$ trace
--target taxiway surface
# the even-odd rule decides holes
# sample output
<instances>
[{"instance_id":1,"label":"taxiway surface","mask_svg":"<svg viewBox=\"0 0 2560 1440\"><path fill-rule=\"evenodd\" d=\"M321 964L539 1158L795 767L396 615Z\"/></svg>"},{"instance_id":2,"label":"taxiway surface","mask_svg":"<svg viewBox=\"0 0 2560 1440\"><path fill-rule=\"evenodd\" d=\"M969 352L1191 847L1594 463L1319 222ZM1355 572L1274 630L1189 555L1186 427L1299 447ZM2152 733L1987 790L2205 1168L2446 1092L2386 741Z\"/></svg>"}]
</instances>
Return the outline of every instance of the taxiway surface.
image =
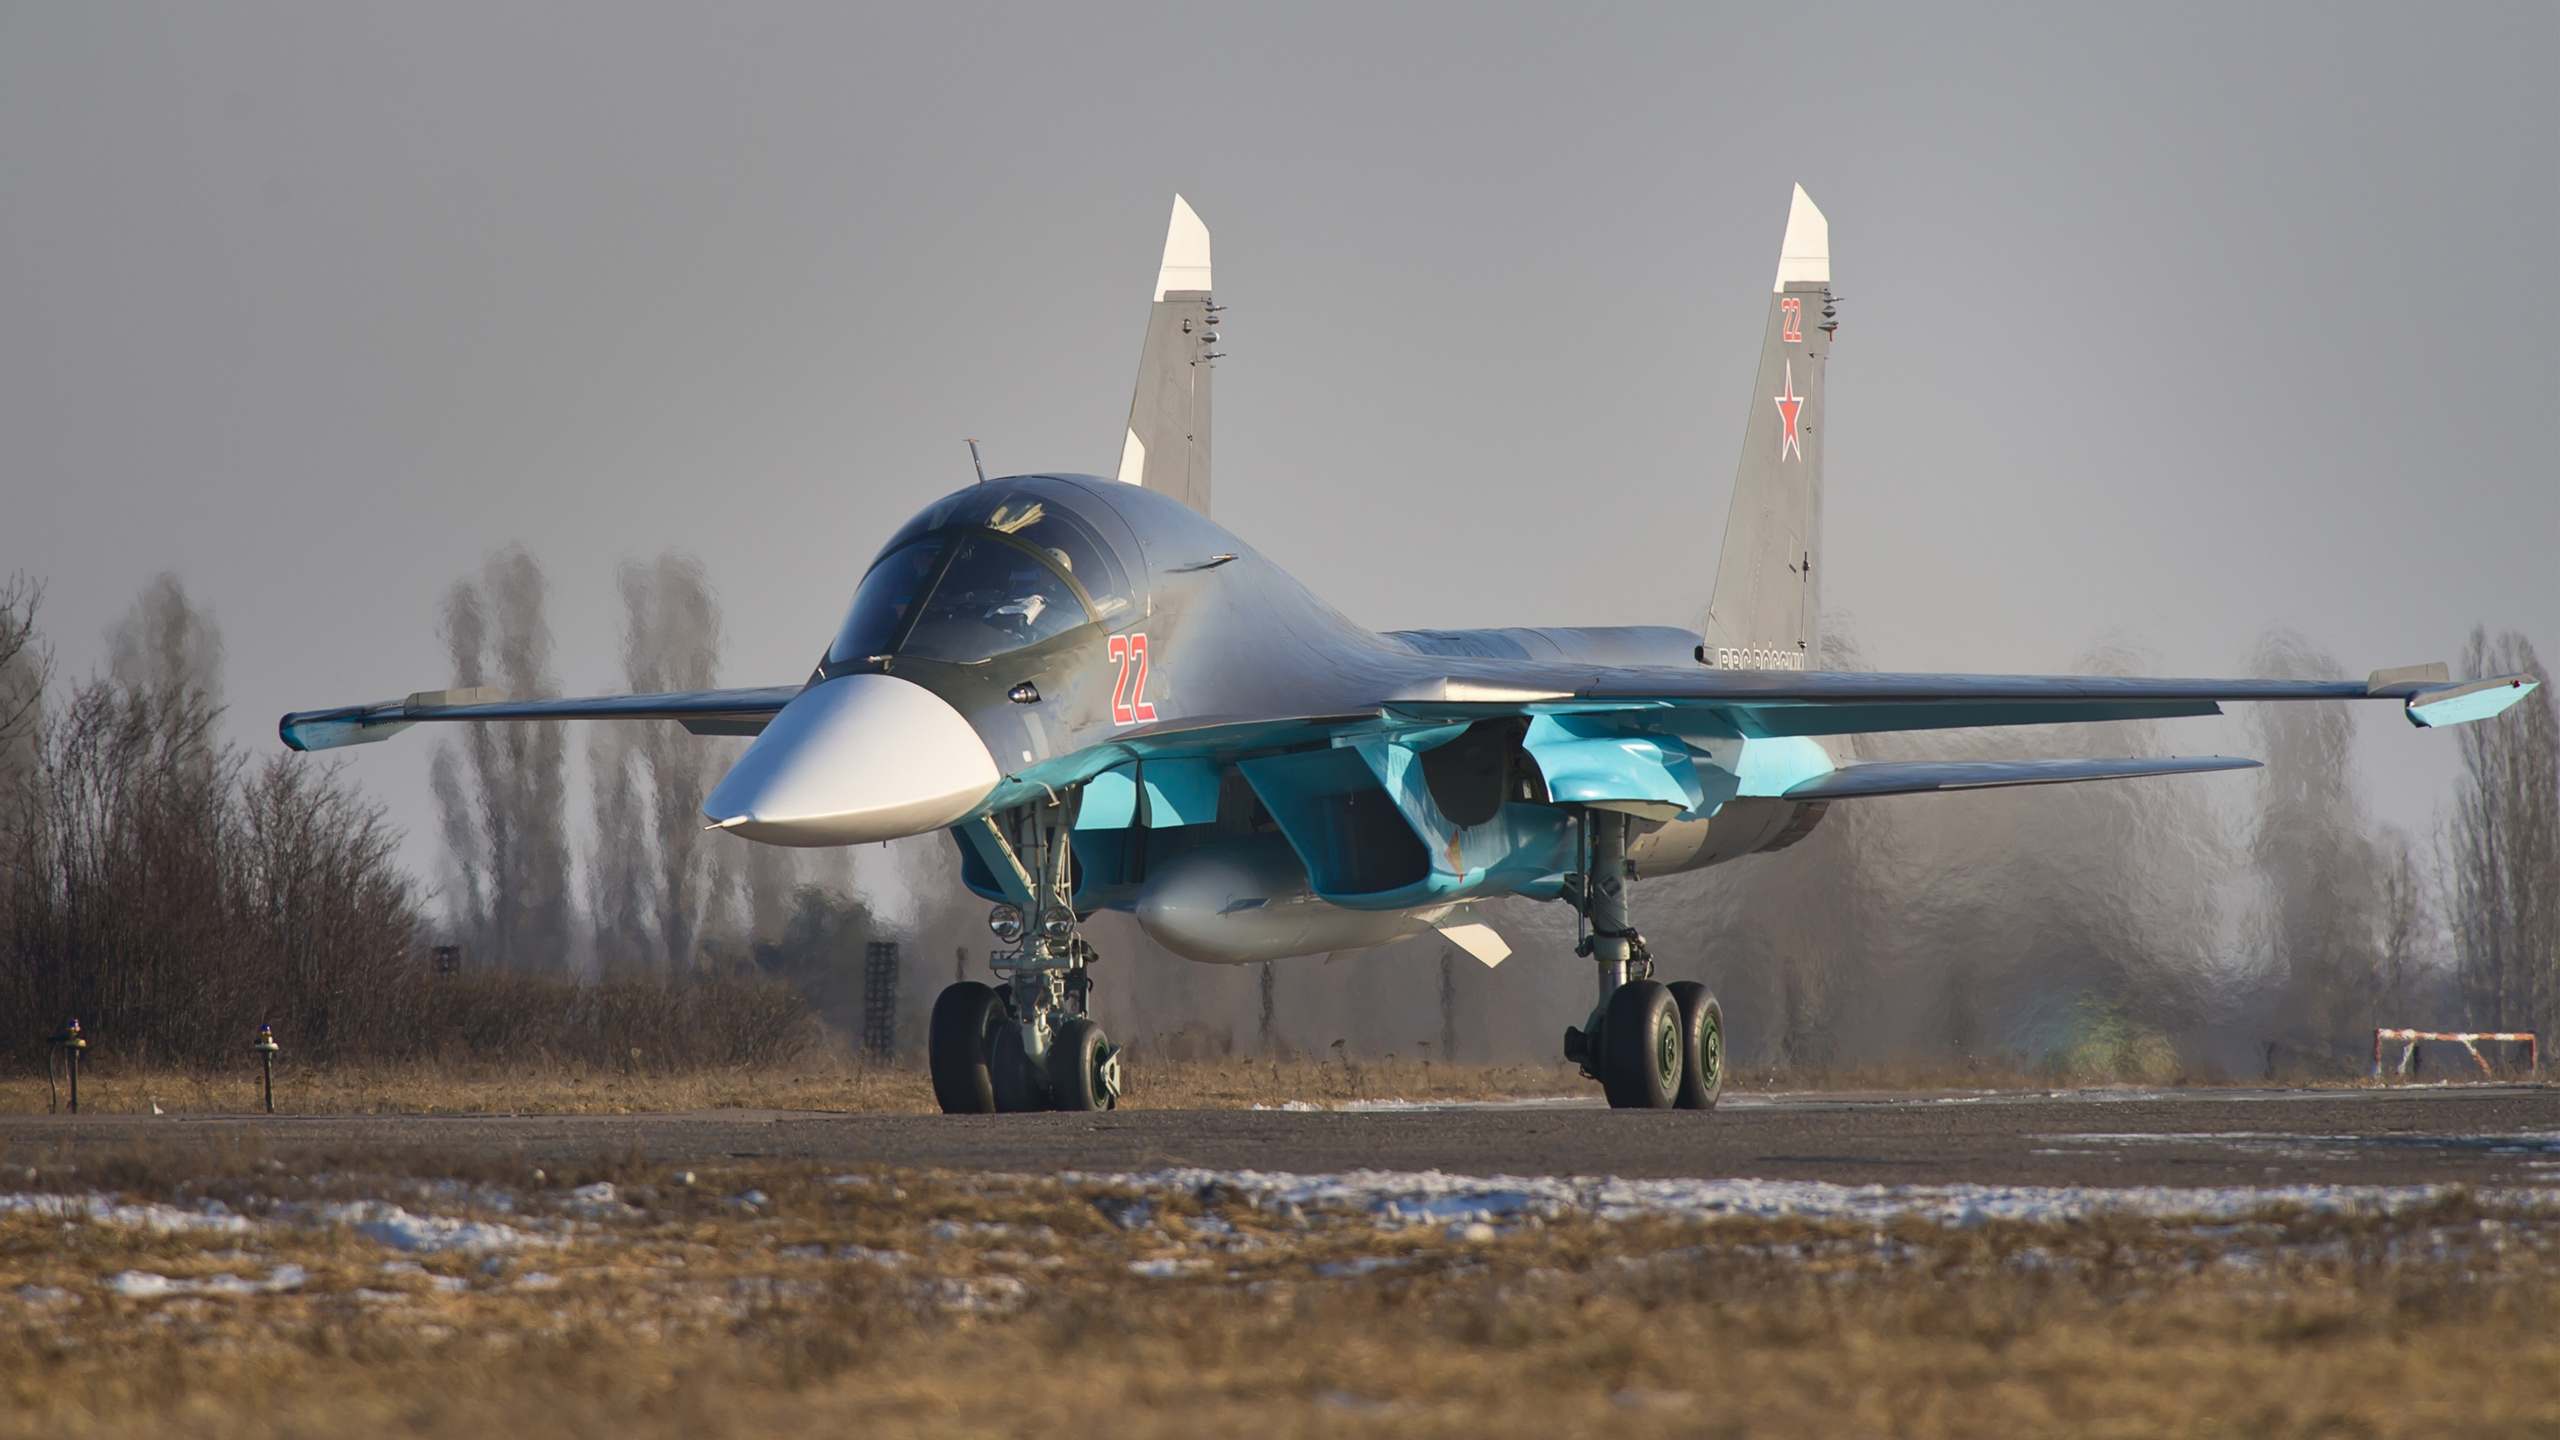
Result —
<instances>
[{"instance_id":1,"label":"taxiway surface","mask_svg":"<svg viewBox=\"0 0 2560 1440\"><path fill-rule=\"evenodd\" d=\"M1731 1096L1717 1113L1613 1112L1584 1101L1329 1110L1213 1110L986 1116L739 1111L632 1115L0 1116L0 1160L27 1164L142 1147L246 1144L313 1163L406 1150L430 1165L438 1158L568 1166L632 1155L676 1167L772 1162L1037 1173L1147 1171L1177 1166L1315 1174L1368 1169L1485 1175L1740 1178L1822 1181L1845 1185L2226 1186L2423 1184L2560 1185L2560 1086L2479 1086L2361 1091L2199 1090L1864 1096L1813 1094Z\"/></svg>"}]
</instances>

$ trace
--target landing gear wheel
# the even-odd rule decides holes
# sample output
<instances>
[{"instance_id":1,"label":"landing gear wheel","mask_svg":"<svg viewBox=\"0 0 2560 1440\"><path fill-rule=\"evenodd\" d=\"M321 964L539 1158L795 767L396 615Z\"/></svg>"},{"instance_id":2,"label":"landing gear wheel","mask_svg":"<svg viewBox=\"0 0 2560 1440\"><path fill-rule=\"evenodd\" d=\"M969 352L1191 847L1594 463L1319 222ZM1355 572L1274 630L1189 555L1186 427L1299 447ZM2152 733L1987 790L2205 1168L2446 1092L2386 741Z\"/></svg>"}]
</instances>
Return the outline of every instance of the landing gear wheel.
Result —
<instances>
[{"instance_id":1,"label":"landing gear wheel","mask_svg":"<svg viewBox=\"0 0 2560 1440\"><path fill-rule=\"evenodd\" d=\"M1679 1008L1664 985L1646 979L1621 984L1609 999L1602 1026L1601 1079L1611 1108L1671 1108L1682 1079L1684 1058Z\"/></svg>"},{"instance_id":2,"label":"landing gear wheel","mask_svg":"<svg viewBox=\"0 0 2560 1440\"><path fill-rule=\"evenodd\" d=\"M1089 1018L1079 1017L1064 1022L1050 1044L1047 1066L1052 1102L1056 1110L1089 1112L1115 1109L1120 1090L1118 1049L1110 1044L1100 1026Z\"/></svg>"},{"instance_id":3,"label":"landing gear wheel","mask_svg":"<svg viewBox=\"0 0 2560 1440\"><path fill-rule=\"evenodd\" d=\"M1675 1004L1682 1041L1683 1060L1674 1102L1676 1109L1713 1110L1719 1101L1724 1074L1724 1036L1720 1004L1702 983L1682 980L1666 987Z\"/></svg>"},{"instance_id":4,"label":"landing gear wheel","mask_svg":"<svg viewBox=\"0 0 2560 1440\"><path fill-rule=\"evenodd\" d=\"M1009 1113L1045 1110L1050 1108L1048 1079L1042 1068L1027 1056L1019 1026L1008 1023L1001 1026L991 1048L989 1071L994 1107L998 1112Z\"/></svg>"},{"instance_id":5,"label":"landing gear wheel","mask_svg":"<svg viewBox=\"0 0 2560 1440\"><path fill-rule=\"evenodd\" d=\"M976 981L961 981L946 987L937 999L932 1016L928 1049L929 1067L935 1096L944 1114L989 1113L997 1108L989 1071L989 1040L1004 1018L1000 997L991 987Z\"/></svg>"}]
</instances>

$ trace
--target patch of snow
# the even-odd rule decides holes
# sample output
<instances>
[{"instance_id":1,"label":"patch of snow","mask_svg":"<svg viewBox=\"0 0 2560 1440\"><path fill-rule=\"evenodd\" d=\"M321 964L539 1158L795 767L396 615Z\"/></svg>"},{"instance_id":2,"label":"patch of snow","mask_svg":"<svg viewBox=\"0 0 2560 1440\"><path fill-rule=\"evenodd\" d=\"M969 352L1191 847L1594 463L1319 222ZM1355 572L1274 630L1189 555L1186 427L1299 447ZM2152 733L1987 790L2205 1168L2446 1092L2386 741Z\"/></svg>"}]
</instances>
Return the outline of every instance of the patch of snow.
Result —
<instances>
[{"instance_id":1,"label":"patch of snow","mask_svg":"<svg viewBox=\"0 0 2560 1440\"><path fill-rule=\"evenodd\" d=\"M1151 1279L1174 1279L1202 1272L1212 1263L1204 1258L1163 1257L1149 1260L1130 1262L1129 1269L1132 1274Z\"/></svg>"},{"instance_id":2,"label":"patch of snow","mask_svg":"<svg viewBox=\"0 0 2560 1440\"><path fill-rule=\"evenodd\" d=\"M1151 1199L1105 1196L1095 1200L1096 1208L1120 1230L1135 1230L1145 1228L1154 1219L1154 1203ZM1199 1171L1205 1183L1214 1183L1217 1172ZM1147 1184L1142 1180L1135 1183Z\"/></svg>"},{"instance_id":3,"label":"patch of snow","mask_svg":"<svg viewBox=\"0 0 2560 1440\"><path fill-rule=\"evenodd\" d=\"M464 1220L445 1216L414 1214L397 1205L376 1199L323 1205L318 1212L322 1222L343 1225L398 1250L413 1253L483 1253L512 1251L558 1243L502 1223Z\"/></svg>"},{"instance_id":4,"label":"patch of snow","mask_svg":"<svg viewBox=\"0 0 2560 1440\"><path fill-rule=\"evenodd\" d=\"M1876 1225L1905 1216L1963 1228L2001 1221L2053 1225L2108 1213L2166 1220L2236 1220L2281 1207L2331 1214L2398 1214L2432 1205L2462 1190L2450 1185L2301 1185L2213 1188L1955 1185L1851 1186L1830 1183L1744 1179L1649 1179L1477 1176L1368 1170L1316 1175L1180 1168L1145 1174L1069 1174L1060 1179L1119 1188L1196 1191L1209 1184L1229 1186L1282 1213L1306 1206L1365 1212L1384 1225L1498 1223L1527 1217L1548 1218L1579 1214L1607 1222L1638 1217L1800 1219ZM2481 1198L2555 1208L2560 1198L2540 1189L2481 1193Z\"/></svg>"},{"instance_id":5,"label":"patch of snow","mask_svg":"<svg viewBox=\"0 0 2560 1440\"><path fill-rule=\"evenodd\" d=\"M1007 1312L1020 1306L1029 1297L1030 1287L1024 1282L1011 1276L995 1275L972 1280L948 1278L918 1283L919 1294L947 1309L966 1312Z\"/></svg>"},{"instance_id":6,"label":"patch of snow","mask_svg":"<svg viewBox=\"0 0 2560 1440\"><path fill-rule=\"evenodd\" d=\"M127 1299L156 1299L179 1295L211 1295L240 1298L297 1289L307 1280L307 1273L298 1265L278 1265L265 1280L252 1282L224 1272L203 1280L175 1279L152 1272L131 1269L101 1282L106 1291Z\"/></svg>"},{"instance_id":7,"label":"patch of snow","mask_svg":"<svg viewBox=\"0 0 2560 1440\"><path fill-rule=\"evenodd\" d=\"M190 1209L159 1203L119 1204L114 1196L96 1193L80 1195L14 1193L0 1196L0 1215L25 1214L145 1230L159 1234L182 1233L247 1233L255 1224L217 1200L205 1199Z\"/></svg>"},{"instance_id":8,"label":"patch of snow","mask_svg":"<svg viewBox=\"0 0 2560 1440\"><path fill-rule=\"evenodd\" d=\"M104 1288L118 1296L131 1299L153 1299L183 1292L181 1283L159 1274L137 1270L130 1270L114 1276L104 1282Z\"/></svg>"},{"instance_id":9,"label":"patch of snow","mask_svg":"<svg viewBox=\"0 0 2560 1440\"><path fill-rule=\"evenodd\" d=\"M566 1213L590 1220L633 1220L644 1216L642 1210L624 1200L617 1186L610 1182L601 1181L569 1190L560 1208Z\"/></svg>"}]
</instances>

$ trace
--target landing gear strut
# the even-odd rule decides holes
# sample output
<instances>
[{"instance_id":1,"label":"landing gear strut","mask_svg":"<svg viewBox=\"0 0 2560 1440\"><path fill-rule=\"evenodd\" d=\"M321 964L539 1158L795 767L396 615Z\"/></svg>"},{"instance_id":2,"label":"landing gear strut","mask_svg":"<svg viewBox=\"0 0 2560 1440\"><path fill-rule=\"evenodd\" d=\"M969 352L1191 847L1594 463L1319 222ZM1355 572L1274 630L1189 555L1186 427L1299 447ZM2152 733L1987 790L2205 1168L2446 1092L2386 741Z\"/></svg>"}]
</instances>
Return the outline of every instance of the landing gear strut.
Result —
<instances>
[{"instance_id":1,"label":"landing gear strut","mask_svg":"<svg viewBox=\"0 0 2560 1440\"><path fill-rule=\"evenodd\" d=\"M965 980L946 988L936 1005L929 1052L937 1099L946 1113L1113 1109L1121 1092L1119 1052L1088 1013L1094 950L1078 932L1079 918L1072 909L1073 863L1070 839L1081 788L1073 788L1040 802L976 822L986 833L970 835L982 856L1030 905L999 904L990 916L991 929L1018 950L990 956L1000 987Z\"/></svg>"},{"instance_id":2,"label":"landing gear strut","mask_svg":"<svg viewBox=\"0 0 2560 1440\"><path fill-rule=\"evenodd\" d=\"M1578 824L1583 865L1566 892L1580 910L1588 932L1576 948L1598 966L1598 1000L1583 1028L1568 1028L1564 1040L1565 1058L1578 1062L1586 1076L1599 1080L1612 1108L1712 1109L1720 1095L1723 1075L1723 1026L1720 1006L1704 987L1689 981L1666 986L1652 979L1652 955L1630 920L1627 889L1636 876L1627 854L1634 818L1620 812L1584 809Z\"/></svg>"}]
</instances>

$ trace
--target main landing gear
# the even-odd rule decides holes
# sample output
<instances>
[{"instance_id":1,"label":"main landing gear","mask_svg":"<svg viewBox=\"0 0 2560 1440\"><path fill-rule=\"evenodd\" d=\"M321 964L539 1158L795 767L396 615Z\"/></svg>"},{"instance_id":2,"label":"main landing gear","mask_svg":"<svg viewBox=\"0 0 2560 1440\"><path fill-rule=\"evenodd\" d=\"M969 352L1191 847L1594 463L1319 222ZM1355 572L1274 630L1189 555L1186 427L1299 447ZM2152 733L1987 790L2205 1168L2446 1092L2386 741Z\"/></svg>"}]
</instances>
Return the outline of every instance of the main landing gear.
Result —
<instances>
[{"instance_id":1,"label":"main landing gear","mask_svg":"<svg viewBox=\"0 0 2560 1440\"><path fill-rule=\"evenodd\" d=\"M998 939L1020 948L990 958L1001 986L965 980L948 986L936 1002L929 1038L929 1063L936 1098L945 1113L1110 1110L1121 1094L1120 1053L1088 1013L1094 950L1078 933L1078 918L1072 909L1073 865L1069 841L1079 791L983 820L987 835L971 837L1001 876L1008 871L1031 901L1029 918L1014 904L996 905L989 922Z\"/></svg>"},{"instance_id":2,"label":"main landing gear","mask_svg":"<svg viewBox=\"0 0 2560 1440\"><path fill-rule=\"evenodd\" d=\"M1618 812L1585 809L1580 820L1583 867L1568 891L1589 928L1576 951L1597 961L1599 997L1583 1028L1568 1028L1564 1038L1565 1058L1579 1063L1585 1075L1600 1081L1612 1108L1713 1109L1720 1097L1724 1067L1723 1017L1719 1003L1696 982L1656 983L1649 949L1630 923L1627 890L1635 875L1626 855L1634 818Z\"/></svg>"}]
</instances>

